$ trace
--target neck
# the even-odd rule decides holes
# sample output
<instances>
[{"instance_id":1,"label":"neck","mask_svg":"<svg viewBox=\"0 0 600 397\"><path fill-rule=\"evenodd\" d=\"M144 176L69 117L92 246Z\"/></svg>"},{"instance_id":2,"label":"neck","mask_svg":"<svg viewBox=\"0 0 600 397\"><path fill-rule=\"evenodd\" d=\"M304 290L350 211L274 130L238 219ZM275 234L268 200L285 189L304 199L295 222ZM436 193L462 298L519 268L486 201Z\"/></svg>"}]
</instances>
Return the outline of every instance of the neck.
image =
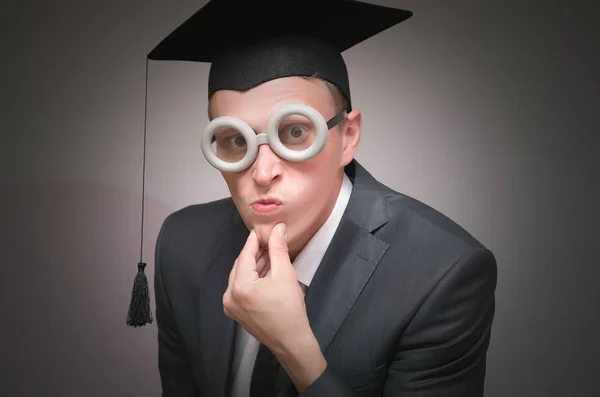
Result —
<instances>
[{"instance_id":1,"label":"neck","mask_svg":"<svg viewBox=\"0 0 600 397\"><path fill-rule=\"evenodd\" d=\"M289 249L290 260L293 262L298 255L304 248L322 226L329 217L335 206L337 200L340 193L343 179L343 168L338 176L340 177L336 179L335 187L332 191L331 195L327 202L327 204L322 210L319 215L304 233L300 236L295 244L290 244Z\"/></svg>"}]
</instances>

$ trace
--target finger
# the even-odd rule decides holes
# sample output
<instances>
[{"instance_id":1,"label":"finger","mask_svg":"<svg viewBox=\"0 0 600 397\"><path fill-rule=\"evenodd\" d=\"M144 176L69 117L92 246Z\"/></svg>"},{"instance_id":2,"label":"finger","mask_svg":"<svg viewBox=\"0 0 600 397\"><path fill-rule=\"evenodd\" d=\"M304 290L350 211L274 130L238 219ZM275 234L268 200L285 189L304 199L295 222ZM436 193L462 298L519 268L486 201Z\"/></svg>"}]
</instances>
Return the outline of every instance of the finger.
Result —
<instances>
[{"instance_id":1,"label":"finger","mask_svg":"<svg viewBox=\"0 0 600 397\"><path fill-rule=\"evenodd\" d=\"M266 277L269 273L271 269L270 262L268 262L265 267L261 270L260 277L262 278Z\"/></svg>"},{"instance_id":2,"label":"finger","mask_svg":"<svg viewBox=\"0 0 600 397\"><path fill-rule=\"evenodd\" d=\"M257 271L262 278L263 270L264 268L267 263L269 257L268 252L268 251L261 248L259 256L256 263L257 263Z\"/></svg>"},{"instance_id":3,"label":"finger","mask_svg":"<svg viewBox=\"0 0 600 397\"><path fill-rule=\"evenodd\" d=\"M239 258L237 258L234 263L233 267L230 273L228 283L228 289L230 288L232 284L235 279L237 265L239 260Z\"/></svg>"},{"instance_id":4,"label":"finger","mask_svg":"<svg viewBox=\"0 0 600 397\"><path fill-rule=\"evenodd\" d=\"M224 294L223 293L222 301L224 313L228 316L233 318L231 313L228 307L233 304L232 299L232 294L231 294L233 283L235 279L236 269L238 261L237 258L230 273L228 281L228 286Z\"/></svg>"},{"instance_id":5,"label":"finger","mask_svg":"<svg viewBox=\"0 0 600 397\"><path fill-rule=\"evenodd\" d=\"M259 272L259 274L261 278L265 277L267 273L270 269L271 268L269 254L266 250L264 256L260 258L261 266Z\"/></svg>"},{"instance_id":6,"label":"finger","mask_svg":"<svg viewBox=\"0 0 600 397\"><path fill-rule=\"evenodd\" d=\"M234 265L231 272L230 271L229 284L230 286L231 284L235 278L237 265L239 261L241 254L241 253L245 251L249 245L249 241L251 237L255 230L251 230L249 235L240 254L236 260L235 259Z\"/></svg>"},{"instance_id":7,"label":"finger","mask_svg":"<svg viewBox=\"0 0 600 397\"><path fill-rule=\"evenodd\" d=\"M266 249L261 245L260 239L258 235L255 231L254 233L255 235L256 253L254 258L256 262L257 261ZM249 241L245 242L248 243L248 242Z\"/></svg>"},{"instance_id":8,"label":"finger","mask_svg":"<svg viewBox=\"0 0 600 397\"><path fill-rule=\"evenodd\" d=\"M252 282L258 278L258 274L256 266L256 260L259 250L258 239L253 229L249 235L245 245L240 254L238 260L234 281L238 281L244 283Z\"/></svg>"},{"instance_id":9,"label":"finger","mask_svg":"<svg viewBox=\"0 0 600 397\"><path fill-rule=\"evenodd\" d=\"M270 260L271 274L274 276L282 276L289 273L290 268L293 271L290 261L288 248L286 240L286 225L282 223L275 225L270 235L268 246Z\"/></svg>"},{"instance_id":10,"label":"finger","mask_svg":"<svg viewBox=\"0 0 600 397\"><path fill-rule=\"evenodd\" d=\"M240 254L240 257L246 255L250 257L255 261L257 260L260 253L261 248L260 246L258 237L253 228L250 232L248 237Z\"/></svg>"},{"instance_id":11,"label":"finger","mask_svg":"<svg viewBox=\"0 0 600 397\"><path fill-rule=\"evenodd\" d=\"M231 293L235 279L236 271L238 260L236 259L234 263L233 267L229 275L228 282L228 284L225 292L223 295L223 303L224 305L229 302L230 304L231 300Z\"/></svg>"}]
</instances>

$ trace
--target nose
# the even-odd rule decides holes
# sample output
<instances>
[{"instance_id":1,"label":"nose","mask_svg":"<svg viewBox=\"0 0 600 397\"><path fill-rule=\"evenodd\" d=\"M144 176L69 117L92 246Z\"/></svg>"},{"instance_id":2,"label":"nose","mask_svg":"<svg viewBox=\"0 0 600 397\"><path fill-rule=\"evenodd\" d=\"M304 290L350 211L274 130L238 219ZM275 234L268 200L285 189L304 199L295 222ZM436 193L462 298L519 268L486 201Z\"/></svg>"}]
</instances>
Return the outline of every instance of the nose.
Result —
<instances>
[{"instance_id":1,"label":"nose","mask_svg":"<svg viewBox=\"0 0 600 397\"><path fill-rule=\"evenodd\" d=\"M262 186L268 186L281 175L281 162L279 156L273 151L269 145L265 144L259 147L256 159L252 167L252 179L258 184Z\"/></svg>"}]
</instances>

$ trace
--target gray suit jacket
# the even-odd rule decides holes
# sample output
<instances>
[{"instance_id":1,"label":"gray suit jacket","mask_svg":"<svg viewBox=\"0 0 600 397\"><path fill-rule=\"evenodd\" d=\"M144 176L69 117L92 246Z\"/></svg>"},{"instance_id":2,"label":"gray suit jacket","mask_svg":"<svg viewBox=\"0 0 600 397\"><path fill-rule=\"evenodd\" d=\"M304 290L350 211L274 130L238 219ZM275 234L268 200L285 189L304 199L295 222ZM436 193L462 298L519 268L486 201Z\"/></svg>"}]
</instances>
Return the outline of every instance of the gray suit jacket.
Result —
<instances>
[{"instance_id":1,"label":"gray suit jacket","mask_svg":"<svg viewBox=\"0 0 600 397\"><path fill-rule=\"evenodd\" d=\"M483 395L486 359L495 307L494 297L497 275L496 263L493 254L461 227L427 205L380 184L358 162L353 161L345 170L355 186L341 222L306 295L308 318L328 364L326 371L300 396L309 397L392 396L415 397L451 396L472 397ZM231 199L227 198L213 202L190 206L173 213L164 221L157 239L154 280L159 349L159 369L164 397L219 397L228 395L236 324L223 313L222 300L233 263L243 246L248 233ZM299 395L285 372L281 370L278 376L278 397Z\"/></svg>"}]
</instances>

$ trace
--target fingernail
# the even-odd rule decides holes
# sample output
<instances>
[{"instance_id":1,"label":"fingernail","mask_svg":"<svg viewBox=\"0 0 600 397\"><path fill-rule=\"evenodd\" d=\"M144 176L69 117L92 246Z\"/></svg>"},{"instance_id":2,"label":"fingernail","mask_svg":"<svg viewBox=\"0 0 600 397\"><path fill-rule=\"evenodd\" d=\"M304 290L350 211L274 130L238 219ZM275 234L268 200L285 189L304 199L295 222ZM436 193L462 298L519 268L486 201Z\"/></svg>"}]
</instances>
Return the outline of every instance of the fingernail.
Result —
<instances>
[{"instance_id":1,"label":"fingernail","mask_svg":"<svg viewBox=\"0 0 600 397\"><path fill-rule=\"evenodd\" d=\"M282 236L287 240L286 225L282 223L283 224L278 224L276 228L277 228L278 233Z\"/></svg>"}]
</instances>

